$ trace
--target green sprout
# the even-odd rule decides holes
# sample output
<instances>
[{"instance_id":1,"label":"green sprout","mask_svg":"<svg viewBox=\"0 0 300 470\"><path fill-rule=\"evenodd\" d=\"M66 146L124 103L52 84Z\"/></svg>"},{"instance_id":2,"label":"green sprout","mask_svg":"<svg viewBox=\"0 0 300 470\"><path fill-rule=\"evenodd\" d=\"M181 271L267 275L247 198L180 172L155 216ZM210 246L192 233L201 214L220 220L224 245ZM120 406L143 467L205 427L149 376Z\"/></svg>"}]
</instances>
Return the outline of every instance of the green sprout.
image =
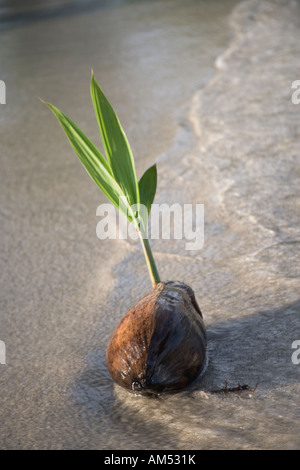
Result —
<instances>
[{"instance_id":1,"label":"green sprout","mask_svg":"<svg viewBox=\"0 0 300 470\"><path fill-rule=\"evenodd\" d=\"M54 113L68 137L69 141L87 172L107 197L127 218L135 227L141 242L153 287L160 282L159 276L146 233L148 218L155 195L157 183L157 172L156 164L147 169L139 181L136 175L134 160L129 143L117 116L109 102L103 93L92 72L91 85L91 96L100 131L101 138L105 152L106 159L88 138L70 118L50 103L44 102ZM146 210L142 210L145 206Z\"/></svg>"}]
</instances>

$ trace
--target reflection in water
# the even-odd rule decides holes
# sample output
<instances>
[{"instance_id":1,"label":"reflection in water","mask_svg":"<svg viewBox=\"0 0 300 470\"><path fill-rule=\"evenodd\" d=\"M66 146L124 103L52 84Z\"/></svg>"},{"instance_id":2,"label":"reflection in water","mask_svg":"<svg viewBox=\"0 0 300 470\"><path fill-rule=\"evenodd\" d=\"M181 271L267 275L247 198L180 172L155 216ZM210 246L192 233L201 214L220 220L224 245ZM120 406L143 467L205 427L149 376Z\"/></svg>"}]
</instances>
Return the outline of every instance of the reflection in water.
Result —
<instances>
[{"instance_id":1,"label":"reflection in water","mask_svg":"<svg viewBox=\"0 0 300 470\"><path fill-rule=\"evenodd\" d=\"M50 0L32 0L24 2L24 0L0 0L0 29L7 28L24 24L29 23L33 21L80 14L89 12L103 8L111 8L119 5L125 0L58 0L54 1Z\"/></svg>"}]
</instances>

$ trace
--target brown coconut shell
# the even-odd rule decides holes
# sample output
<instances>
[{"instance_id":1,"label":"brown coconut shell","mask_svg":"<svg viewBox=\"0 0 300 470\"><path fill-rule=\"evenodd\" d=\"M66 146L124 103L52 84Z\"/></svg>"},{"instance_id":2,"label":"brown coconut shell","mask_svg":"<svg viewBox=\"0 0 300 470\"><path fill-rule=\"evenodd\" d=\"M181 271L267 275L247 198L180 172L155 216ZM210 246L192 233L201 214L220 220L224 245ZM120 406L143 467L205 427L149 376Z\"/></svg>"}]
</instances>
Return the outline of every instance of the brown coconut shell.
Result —
<instances>
[{"instance_id":1,"label":"brown coconut shell","mask_svg":"<svg viewBox=\"0 0 300 470\"><path fill-rule=\"evenodd\" d=\"M130 309L113 332L108 343L106 358L109 371L115 382L126 389L139 393L152 393L157 394L167 391L174 391L182 389L194 381L203 369L206 361L206 348L207 340L205 328L201 312L192 289L188 286L180 282L169 281L159 283Z\"/></svg>"}]
</instances>

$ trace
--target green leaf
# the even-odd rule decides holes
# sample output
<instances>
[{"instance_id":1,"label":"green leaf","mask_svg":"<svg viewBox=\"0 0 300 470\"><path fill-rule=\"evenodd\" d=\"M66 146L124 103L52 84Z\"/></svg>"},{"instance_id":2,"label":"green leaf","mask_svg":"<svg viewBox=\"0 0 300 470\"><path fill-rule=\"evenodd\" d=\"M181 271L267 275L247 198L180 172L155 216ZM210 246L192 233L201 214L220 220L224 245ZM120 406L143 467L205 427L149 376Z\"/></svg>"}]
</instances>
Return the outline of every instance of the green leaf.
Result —
<instances>
[{"instance_id":1,"label":"green leaf","mask_svg":"<svg viewBox=\"0 0 300 470\"><path fill-rule=\"evenodd\" d=\"M131 221L133 219L129 216L127 199L122 190L115 180L110 167L107 161L87 137L69 117L54 106L49 103L44 102L52 111L57 118L65 132L72 146L79 158L88 173L113 204Z\"/></svg>"},{"instance_id":2,"label":"green leaf","mask_svg":"<svg viewBox=\"0 0 300 470\"><path fill-rule=\"evenodd\" d=\"M148 169L147 169L141 178L139 182L140 203L147 207L148 216L149 215L153 201L155 196L157 184L157 171L156 164L155 164Z\"/></svg>"},{"instance_id":3,"label":"green leaf","mask_svg":"<svg viewBox=\"0 0 300 470\"><path fill-rule=\"evenodd\" d=\"M128 200L130 206L139 203L139 188L135 170L134 160L130 146L118 118L109 102L104 95L92 73L91 86L91 95L97 119L103 144L111 170L117 182L122 189Z\"/></svg>"}]
</instances>

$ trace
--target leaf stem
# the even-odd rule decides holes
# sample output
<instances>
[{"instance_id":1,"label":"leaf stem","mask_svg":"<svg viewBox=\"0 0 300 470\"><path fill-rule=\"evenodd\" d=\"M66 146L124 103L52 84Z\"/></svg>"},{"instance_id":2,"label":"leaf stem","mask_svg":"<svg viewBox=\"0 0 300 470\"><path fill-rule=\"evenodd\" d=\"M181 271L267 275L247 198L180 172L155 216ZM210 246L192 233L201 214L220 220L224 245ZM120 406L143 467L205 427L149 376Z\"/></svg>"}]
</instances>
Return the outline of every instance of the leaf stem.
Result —
<instances>
[{"instance_id":1,"label":"leaf stem","mask_svg":"<svg viewBox=\"0 0 300 470\"><path fill-rule=\"evenodd\" d=\"M146 261L152 284L153 288L154 287L160 282L160 278L158 272L153 256L149 242L148 238L144 238L142 232L139 230L137 230L143 249Z\"/></svg>"}]
</instances>

